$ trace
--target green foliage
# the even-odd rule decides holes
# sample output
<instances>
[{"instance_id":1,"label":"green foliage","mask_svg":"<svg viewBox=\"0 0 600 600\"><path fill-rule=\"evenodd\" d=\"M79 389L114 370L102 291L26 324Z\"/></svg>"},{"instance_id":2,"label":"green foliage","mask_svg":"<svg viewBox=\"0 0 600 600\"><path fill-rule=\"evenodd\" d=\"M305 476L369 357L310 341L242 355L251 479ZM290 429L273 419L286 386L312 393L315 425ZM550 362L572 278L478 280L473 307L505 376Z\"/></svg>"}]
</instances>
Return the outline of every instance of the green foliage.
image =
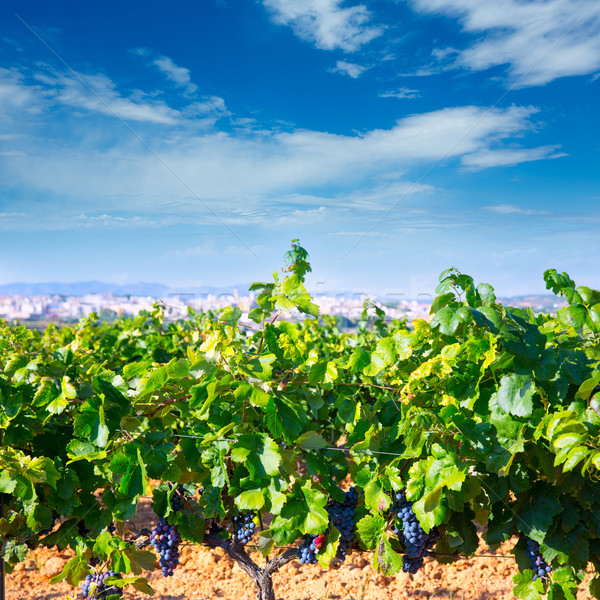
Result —
<instances>
[{"instance_id":1,"label":"green foliage","mask_svg":"<svg viewBox=\"0 0 600 600\"><path fill-rule=\"evenodd\" d=\"M123 574L117 584L151 592L139 575L153 567L153 555L136 547L136 538L124 524L135 516L140 497L153 494L155 512L179 525L183 539L199 543L216 523L225 539L231 515L252 510L273 517L260 534L259 545L265 555L306 535L328 532L327 502L348 475L361 490L355 549L374 551L373 567L389 576L402 568L400 543L389 537L389 509L395 492L404 489L424 530L439 529L438 554L474 554L479 541L472 520L485 527L484 539L493 546L521 532L540 543L545 560L554 567L549 581L533 581L526 562L515 580L515 595L534 600L547 591L555 598L569 598L589 563L600 569L600 327L600 294L551 269L544 274L548 288L566 297L570 305L553 316L498 305L493 288L453 269L443 272L431 309L432 321L387 322L382 308L367 302L358 333L342 333L332 317L321 318L303 283L310 268L306 251L295 240L286 256L284 274L275 273L273 282L253 284L258 306L249 315L260 327L246 333L237 307L199 315L192 310L188 320L166 324L161 306L135 317L102 322L94 314L72 327L50 327L42 334L0 323L0 493L4 494L4 511L0 518L0 546L9 568L25 559L28 549L40 545L70 547L76 554L56 579L76 583L88 573L93 558ZM168 482L184 484L191 495L181 515L170 510ZM338 548L337 530L330 531L318 559L326 567ZM523 546L516 544L515 555L522 562ZM285 320L290 311L306 319ZM597 577L590 586L599 598Z\"/></svg>"}]
</instances>

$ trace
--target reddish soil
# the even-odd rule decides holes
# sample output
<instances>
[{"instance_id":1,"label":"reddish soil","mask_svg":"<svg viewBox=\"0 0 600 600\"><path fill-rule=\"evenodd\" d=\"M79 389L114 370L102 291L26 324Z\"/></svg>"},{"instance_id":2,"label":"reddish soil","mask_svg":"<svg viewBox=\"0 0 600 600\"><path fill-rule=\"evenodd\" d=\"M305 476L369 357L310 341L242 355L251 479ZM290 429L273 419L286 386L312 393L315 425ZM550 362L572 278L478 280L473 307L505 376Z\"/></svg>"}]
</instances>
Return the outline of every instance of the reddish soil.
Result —
<instances>
[{"instance_id":1,"label":"reddish soil","mask_svg":"<svg viewBox=\"0 0 600 600\"><path fill-rule=\"evenodd\" d=\"M398 574L394 577L382 577L372 567L372 553L352 554L339 570L322 570L319 565L302 566L295 559L273 576L278 600L398 600L412 598L472 600L508 600L512 598L512 577L517 571L510 549L514 542L508 541L495 554L505 556L501 558L477 557L460 561L450 565L440 565L431 559L417 575ZM158 570L148 576L157 600L255 600L255 588L248 576L219 549L214 550L192 545L182 547L181 563L173 577L163 578ZM7 600L63 600L78 591L66 583L50 586L48 580L61 571L71 554L67 551L60 553L46 549L37 549L7 577ZM140 509L137 526L152 526L151 510L145 503ZM592 598L588 591L589 576L582 585L577 596L578 600L587 600ZM125 600L141 600L149 597L134 591L125 590ZM259 564L263 564L258 552L252 552L252 558ZM491 554L483 544L477 554Z\"/></svg>"}]
</instances>

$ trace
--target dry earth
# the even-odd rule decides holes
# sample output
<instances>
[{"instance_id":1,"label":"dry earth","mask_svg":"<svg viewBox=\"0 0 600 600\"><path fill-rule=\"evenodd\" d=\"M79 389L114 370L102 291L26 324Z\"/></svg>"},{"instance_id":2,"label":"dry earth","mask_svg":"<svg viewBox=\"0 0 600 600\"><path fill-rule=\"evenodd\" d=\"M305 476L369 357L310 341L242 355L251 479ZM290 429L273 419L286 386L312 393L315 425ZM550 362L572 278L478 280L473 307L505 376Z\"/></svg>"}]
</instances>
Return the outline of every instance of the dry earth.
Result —
<instances>
[{"instance_id":1,"label":"dry earth","mask_svg":"<svg viewBox=\"0 0 600 600\"><path fill-rule=\"evenodd\" d=\"M440 565L432 559L416 576L400 574L394 577L384 577L373 571L371 554L354 554L348 557L345 564L338 570L322 570L319 565L302 566L298 561L292 561L273 577L278 600L399 600L417 598L459 600L508 600L512 598L512 577L517 571L510 549L514 542L508 541L496 553L507 558L476 557L449 565ZM220 550L210 550L200 546L187 545L182 548L181 563L173 577L164 579L158 571L149 575L149 580L156 593L154 597L159 600L255 600L254 586L245 573ZM7 576L7 600L64 600L76 590L66 583L50 586L49 579L61 571L71 554L67 551L61 553L43 548L33 551L27 561L17 566L14 572ZM152 526L152 514L147 502L140 509L137 526ZM588 589L589 577L580 588L577 598L583 600L591 599ZM149 596L125 590L125 600L141 600ZM490 554L486 546L481 546L477 554ZM261 558L257 552L252 554L254 560L260 565Z\"/></svg>"}]
</instances>

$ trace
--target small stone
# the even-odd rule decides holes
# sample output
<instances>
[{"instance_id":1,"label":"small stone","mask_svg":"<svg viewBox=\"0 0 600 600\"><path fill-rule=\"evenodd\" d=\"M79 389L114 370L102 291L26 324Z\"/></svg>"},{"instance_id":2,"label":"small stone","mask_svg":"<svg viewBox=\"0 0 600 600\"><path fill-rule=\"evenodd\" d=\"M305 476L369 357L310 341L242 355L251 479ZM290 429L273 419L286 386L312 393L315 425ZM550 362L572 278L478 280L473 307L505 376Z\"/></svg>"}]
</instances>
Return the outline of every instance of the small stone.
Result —
<instances>
[{"instance_id":1,"label":"small stone","mask_svg":"<svg viewBox=\"0 0 600 600\"><path fill-rule=\"evenodd\" d=\"M49 579L61 573L67 562L66 560L58 557L50 557L46 562L41 569L41 574L45 577Z\"/></svg>"}]
</instances>

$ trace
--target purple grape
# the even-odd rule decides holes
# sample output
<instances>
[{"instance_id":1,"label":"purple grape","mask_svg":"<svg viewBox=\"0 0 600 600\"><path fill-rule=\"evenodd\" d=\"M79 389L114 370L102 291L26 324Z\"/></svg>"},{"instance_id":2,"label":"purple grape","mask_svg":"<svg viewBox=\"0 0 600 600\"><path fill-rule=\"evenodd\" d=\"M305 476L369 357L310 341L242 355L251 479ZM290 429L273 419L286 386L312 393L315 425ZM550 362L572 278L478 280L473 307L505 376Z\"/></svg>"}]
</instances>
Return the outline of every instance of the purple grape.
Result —
<instances>
[{"instance_id":1,"label":"purple grape","mask_svg":"<svg viewBox=\"0 0 600 600\"><path fill-rule=\"evenodd\" d=\"M159 522L150 535L150 541L159 555L159 563L162 569L162 575L165 577L173 576L174 570L179 563L179 546L181 538L176 525L170 525L162 517Z\"/></svg>"},{"instance_id":2,"label":"purple grape","mask_svg":"<svg viewBox=\"0 0 600 600\"><path fill-rule=\"evenodd\" d=\"M428 534L423 530L414 513L412 507L412 502L407 500L404 492L398 492L391 510L401 522L401 530L398 526L394 526L393 531L405 548L405 554L403 557L403 571L412 574L418 572L423 566L424 562L423 558L428 555L431 549L440 537L437 527L432 528Z\"/></svg>"},{"instance_id":3,"label":"purple grape","mask_svg":"<svg viewBox=\"0 0 600 600\"><path fill-rule=\"evenodd\" d=\"M109 596L116 594L122 597L123 593L123 589L113 585L107 585L103 582L110 577L117 577L120 575L114 571L110 570L105 572L90 574L87 575L85 580L80 586L82 591L83 597L92 600L103 600ZM93 583L95 586L93 590L91 590Z\"/></svg>"}]
</instances>

